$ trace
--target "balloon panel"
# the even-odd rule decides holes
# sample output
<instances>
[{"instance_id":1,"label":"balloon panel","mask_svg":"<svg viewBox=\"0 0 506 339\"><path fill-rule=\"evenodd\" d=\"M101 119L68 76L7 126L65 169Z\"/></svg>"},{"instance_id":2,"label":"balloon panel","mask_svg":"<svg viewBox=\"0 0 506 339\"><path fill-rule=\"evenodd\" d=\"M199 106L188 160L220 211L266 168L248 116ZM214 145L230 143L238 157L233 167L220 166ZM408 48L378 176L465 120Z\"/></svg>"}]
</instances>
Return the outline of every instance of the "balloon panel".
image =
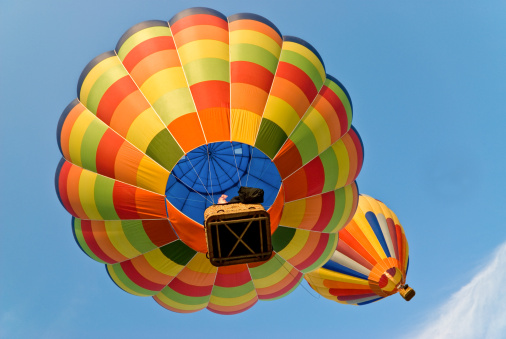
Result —
<instances>
[{"instance_id":1,"label":"balloon panel","mask_svg":"<svg viewBox=\"0 0 506 339\"><path fill-rule=\"evenodd\" d=\"M187 152L205 143L205 138L200 123L195 106L176 47L171 30L166 21L147 21L134 26L123 35L116 48L118 56L139 88L183 150ZM195 131L191 134L187 133L187 129Z\"/></svg>"},{"instance_id":2,"label":"balloon panel","mask_svg":"<svg viewBox=\"0 0 506 339\"><path fill-rule=\"evenodd\" d=\"M229 17L230 42L231 102L231 127L232 139L246 143L250 145L254 145L264 110L276 71L281 51L282 41L281 34L273 24L264 18L253 14L237 14Z\"/></svg>"},{"instance_id":3,"label":"balloon panel","mask_svg":"<svg viewBox=\"0 0 506 339\"><path fill-rule=\"evenodd\" d=\"M169 21L175 44L178 50L178 54L192 95L207 142L214 142L230 140L230 127L229 123L230 95L229 52L229 35L227 18L222 14L213 10L201 8L193 8L181 12Z\"/></svg>"},{"instance_id":4,"label":"balloon panel","mask_svg":"<svg viewBox=\"0 0 506 339\"><path fill-rule=\"evenodd\" d=\"M264 111L255 146L272 158L276 155L279 150L298 123L319 91L325 78L325 70L318 52L310 45L299 38L284 36L283 43L277 70Z\"/></svg>"}]
</instances>

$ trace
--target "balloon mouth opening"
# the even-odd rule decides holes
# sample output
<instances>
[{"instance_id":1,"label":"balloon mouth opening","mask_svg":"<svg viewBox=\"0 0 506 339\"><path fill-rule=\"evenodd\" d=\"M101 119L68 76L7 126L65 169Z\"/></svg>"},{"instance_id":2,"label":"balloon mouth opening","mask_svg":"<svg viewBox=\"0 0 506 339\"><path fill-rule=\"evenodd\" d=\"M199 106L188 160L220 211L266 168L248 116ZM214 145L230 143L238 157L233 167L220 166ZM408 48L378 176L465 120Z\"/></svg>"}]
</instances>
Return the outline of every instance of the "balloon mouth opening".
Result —
<instances>
[{"instance_id":1,"label":"balloon mouth opening","mask_svg":"<svg viewBox=\"0 0 506 339\"><path fill-rule=\"evenodd\" d=\"M386 292L390 292L400 284L403 278L402 272L397 268L395 267L390 267L380 278L378 284L380 288Z\"/></svg>"},{"instance_id":2,"label":"balloon mouth opening","mask_svg":"<svg viewBox=\"0 0 506 339\"><path fill-rule=\"evenodd\" d=\"M263 206L266 210L272 205L281 186L281 177L274 163L261 151L254 147L243 143L226 141L206 144L196 148L184 155L173 168L167 182L165 196L170 203L184 214L200 224L204 224L204 211L210 206L217 203L222 194L228 196L228 200L237 195L241 186L260 188L264 190L264 201Z\"/></svg>"},{"instance_id":3,"label":"balloon mouth opening","mask_svg":"<svg viewBox=\"0 0 506 339\"><path fill-rule=\"evenodd\" d=\"M384 297L394 294L398 292L398 288L404 284L405 280L405 275L402 270L398 267L396 263L390 263L388 258L382 262L378 263L373 269L370 274L368 279L369 281L369 285L374 292L378 295ZM385 264L391 266L385 270Z\"/></svg>"}]
</instances>

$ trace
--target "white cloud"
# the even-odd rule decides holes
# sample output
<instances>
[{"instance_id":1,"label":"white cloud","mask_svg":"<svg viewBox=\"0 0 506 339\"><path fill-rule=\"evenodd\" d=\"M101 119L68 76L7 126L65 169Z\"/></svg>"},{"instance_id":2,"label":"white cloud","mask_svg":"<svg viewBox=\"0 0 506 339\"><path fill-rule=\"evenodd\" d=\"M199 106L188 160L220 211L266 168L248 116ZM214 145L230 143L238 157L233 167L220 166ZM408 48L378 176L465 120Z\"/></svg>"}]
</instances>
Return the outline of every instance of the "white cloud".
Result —
<instances>
[{"instance_id":1,"label":"white cloud","mask_svg":"<svg viewBox=\"0 0 506 339\"><path fill-rule=\"evenodd\" d=\"M494 254L491 261L466 285L454 294L435 312L435 316L416 333L409 336L409 338L429 338L433 339L442 338L506 338L506 243L503 243Z\"/></svg>"}]
</instances>

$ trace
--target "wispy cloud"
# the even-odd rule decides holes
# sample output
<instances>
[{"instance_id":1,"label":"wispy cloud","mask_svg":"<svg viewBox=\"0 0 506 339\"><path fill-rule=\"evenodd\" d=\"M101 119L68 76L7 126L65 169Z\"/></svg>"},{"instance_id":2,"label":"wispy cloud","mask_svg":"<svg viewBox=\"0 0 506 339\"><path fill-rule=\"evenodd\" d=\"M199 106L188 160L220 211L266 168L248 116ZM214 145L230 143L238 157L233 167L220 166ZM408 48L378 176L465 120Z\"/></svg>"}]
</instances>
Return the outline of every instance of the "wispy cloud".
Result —
<instances>
[{"instance_id":1,"label":"wispy cloud","mask_svg":"<svg viewBox=\"0 0 506 339\"><path fill-rule=\"evenodd\" d=\"M429 338L433 339L442 338L506 338L506 243L503 243L496 251L487 265L466 285L454 294L437 310L432 318L415 334L408 336L412 338Z\"/></svg>"}]
</instances>

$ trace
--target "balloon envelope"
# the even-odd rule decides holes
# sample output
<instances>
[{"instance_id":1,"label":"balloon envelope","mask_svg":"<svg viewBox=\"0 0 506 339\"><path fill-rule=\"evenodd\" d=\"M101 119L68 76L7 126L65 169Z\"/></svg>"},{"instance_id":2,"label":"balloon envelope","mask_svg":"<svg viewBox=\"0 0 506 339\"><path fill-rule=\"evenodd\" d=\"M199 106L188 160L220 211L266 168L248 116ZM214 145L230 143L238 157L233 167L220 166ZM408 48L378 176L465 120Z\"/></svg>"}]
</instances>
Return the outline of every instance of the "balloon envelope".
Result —
<instances>
[{"instance_id":1,"label":"balloon envelope","mask_svg":"<svg viewBox=\"0 0 506 339\"><path fill-rule=\"evenodd\" d=\"M282 35L270 21L255 14L238 14L227 17L209 8L192 8L181 12L168 21L146 21L131 27L120 39L115 50L99 55L85 67L78 82L77 98L64 110L57 128L58 145L63 156L57 170L55 184L60 201L71 215L75 239L83 251L93 259L106 264L108 274L120 288L135 295L150 296L167 309L179 312L193 312L206 308L216 313L231 314L242 312L261 300L277 299L288 294L300 283L304 273L320 266L330 258L337 243L337 233L354 212L358 201L358 192L355 180L362 167L363 149L359 135L351 125L352 107L348 93L336 79L326 74L322 59L313 47L301 39ZM223 194L234 197L241 185L265 189L264 206L270 215L274 253L269 261L216 268L208 262L202 212Z\"/></svg>"},{"instance_id":2,"label":"balloon envelope","mask_svg":"<svg viewBox=\"0 0 506 339\"><path fill-rule=\"evenodd\" d=\"M306 274L305 278L313 289L326 298L335 301L347 304L362 305L377 301L387 296L397 293L399 288L405 284L409 261L409 249L404 231L395 214L383 203L371 197L361 194L356 212L349 224L339 231L339 239L337 247L330 260L321 267L313 272Z\"/></svg>"}]
</instances>

